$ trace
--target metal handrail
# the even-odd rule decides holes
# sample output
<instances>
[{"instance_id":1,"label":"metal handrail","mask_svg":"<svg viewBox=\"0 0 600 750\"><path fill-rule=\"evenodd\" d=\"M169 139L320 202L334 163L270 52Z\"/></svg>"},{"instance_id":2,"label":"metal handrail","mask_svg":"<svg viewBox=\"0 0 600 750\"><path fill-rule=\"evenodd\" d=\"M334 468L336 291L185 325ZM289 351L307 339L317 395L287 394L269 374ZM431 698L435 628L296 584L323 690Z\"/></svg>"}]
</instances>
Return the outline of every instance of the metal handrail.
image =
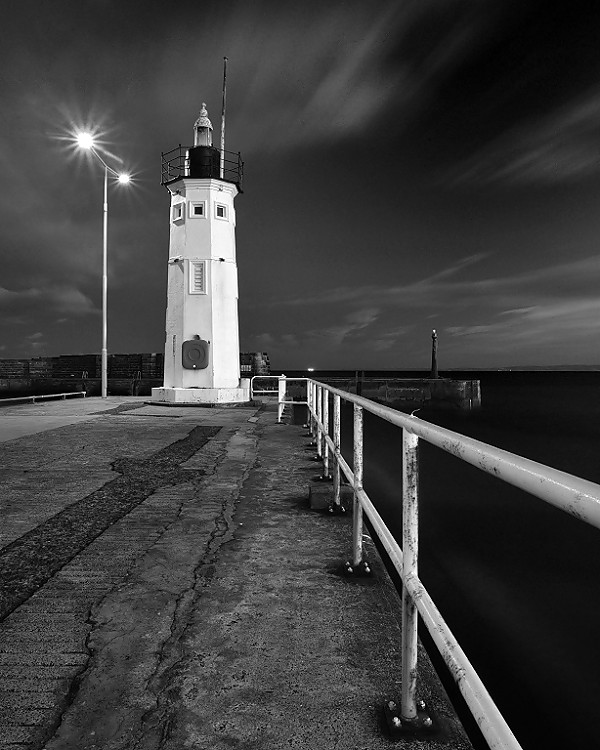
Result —
<instances>
[{"instance_id":1,"label":"metal handrail","mask_svg":"<svg viewBox=\"0 0 600 750\"><path fill-rule=\"evenodd\" d=\"M251 378L250 389L251 398L258 394L263 395L273 395L277 394L278 398L278 423L281 423L284 410L287 405L308 405L308 401L298 401L285 398L287 383L297 381L306 381L309 379L303 377L293 378L288 378L284 375L279 376L267 375L256 375ZM277 389L255 389L254 382L258 379L267 379L277 381Z\"/></svg>"},{"instance_id":2,"label":"metal handrail","mask_svg":"<svg viewBox=\"0 0 600 750\"><path fill-rule=\"evenodd\" d=\"M294 378L306 381L310 431L315 439L318 454L323 460L325 477L330 477L330 457L333 461L332 472L334 504L340 505L340 474L344 475L354 491L353 512L353 565L357 567L363 562L363 511L368 518L403 583L402 608L402 688L400 722L414 723L417 718L417 611L421 617L486 740L492 750L520 750L521 747L418 576L418 440L423 440L490 474L531 494L600 529L600 485L552 468L358 396L311 379ZM402 549L387 527L362 486L363 464L363 411L371 413L403 429L403 510ZM341 454L341 400L353 403L353 470ZM285 376L280 376L278 391L278 404L285 404ZM330 421L329 398L333 398L333 419Z\"/></svg>"},{"instance_id":3,"label":"metal handrail","mask_svg":"<svg viewBox=\"0 0 600 750\"><path fill-rule=\"evenodd\" d=\"M86 397L86 391L72 391L74 392L69 392L54 394L45 394L26 396L13 397L2 399L0 399L0 406L7 403L24 402L30 401L34 404L37 400L46 399L55 399L62 398L63 400L69 397L77 397L79 396Z\"/></svg>"}]
</instances>

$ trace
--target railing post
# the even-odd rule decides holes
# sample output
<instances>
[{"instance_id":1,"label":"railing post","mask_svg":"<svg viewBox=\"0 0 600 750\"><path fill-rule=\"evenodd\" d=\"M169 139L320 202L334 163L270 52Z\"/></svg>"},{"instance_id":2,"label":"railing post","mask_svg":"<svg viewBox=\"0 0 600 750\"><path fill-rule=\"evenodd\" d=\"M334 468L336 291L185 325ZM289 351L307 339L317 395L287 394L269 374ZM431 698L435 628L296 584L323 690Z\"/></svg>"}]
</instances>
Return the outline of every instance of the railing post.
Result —
<instances>
[{"instance_id":1,"label":"railing post","mask_svg":"<svg viewBox=\"0 0 600 750\"><path fill-rule=\"evenodd\" d=\"M363 514L362 507L358 498L359 491L362 490L363 478L363 408L354 403L354 439L353 462L354 484L353 513L353 565L355 568L362 563L363 553Z\"/></svg>"},{"instance_id":2,"label":"railing post","mask_svg":"<svg viewBox=\"0 0 600 750\"><path fill-rule=\"evenodd\" d=\"M402 544L403 564L402 632L402 675L401 720L414 721L417 717L417 609L407 589L406 582L409 577L418 575L418 437L403 428L403 451L402 460L403 474L402 478L403 494L402 516L403 520Z\"/></svg>"},{"instance_id":3,"label":"railing post","mask_svg":"<svg viewBox=\"0 0 600 750\"><path fill-rule=\"evenodd\" d=\"M286 376L283 374L278 377L278 423L281 423L281 421L284 409L284 402L286 394Z\"/></svg>"},{"instance_id":4,"label":"railing post","mask_svg":"<svg viewBox=\"0 0 600 750\"><path fill-rule=\"evenodd\" d=\"M317 428L317 455L322 458L322 430L321 426L322 418L322 387L317 384L316 387L316 406Z\"/></svg>"},{"instance_id":5,"label":"railing post","mask_svg":"<svg viewBox=\"0 0 600 750\"><path fill-rule=\"evenodd\" d=\"M334 450L333 473L333 492L334 498L333 502L336 507L340 507L340 465L338 460L341 448L341 408L340 410L341 398L339 395L335 394L333 398L333 436Z\"/></svg>"},{"instance_id":6,"label":"railing post","mask_svg":"<svg viewBox=\"0 0 600 750\"><path fill-rule=\"evenodd\" d=\"M326 438L330 433L329 414L329 392L326 388L322 388L322 410L324 430L323 449L323 478L328 479L330 475L329 470L329 447Z\"/></svg>"},{"instance_id":7,"label":"railing post","mask_svg":"<svg viewBox=\"0 0 600 750\"><path fill-rule=\"evenodd\" d=\"M314 381L310 381L311 393L311 405L310 416L311 414L310 430L312 437L314 443L316 443L316 384Z\"/></svg>"}]
</instances>

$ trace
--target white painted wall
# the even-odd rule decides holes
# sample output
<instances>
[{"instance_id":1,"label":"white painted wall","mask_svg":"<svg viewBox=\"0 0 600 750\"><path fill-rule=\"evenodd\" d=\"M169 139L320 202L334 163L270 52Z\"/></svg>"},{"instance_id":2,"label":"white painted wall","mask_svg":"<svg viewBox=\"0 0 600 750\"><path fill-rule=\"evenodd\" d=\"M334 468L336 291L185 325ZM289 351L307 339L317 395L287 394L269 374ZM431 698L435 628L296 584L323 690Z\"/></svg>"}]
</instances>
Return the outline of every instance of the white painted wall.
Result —
<instances>
[{"instance_id":1,"label":"white painted wall","mask_svg":"<svg viewBox=\"0 0 600 750\"><path fill-rule=\"evenodd\" d=\"M240 383L237 267L236 262L234 199L238 192L236 185L216 179L201 179L185 177L167 186L171 193L167 313L166 318L165 365L164 384L165 388L238 388ZM192 339L196 335L209 342L209 366L203 370L187 370L182 367L181 348L183 341ZM206 294L190 294L191 260L206 261ZM204 202L205 213L202 217L192 216L191 205ZM182 203L182 218L173 220L173 208ZM226 218L217 217L217 204L225 207Z\"/></svg>"}]
</instances>

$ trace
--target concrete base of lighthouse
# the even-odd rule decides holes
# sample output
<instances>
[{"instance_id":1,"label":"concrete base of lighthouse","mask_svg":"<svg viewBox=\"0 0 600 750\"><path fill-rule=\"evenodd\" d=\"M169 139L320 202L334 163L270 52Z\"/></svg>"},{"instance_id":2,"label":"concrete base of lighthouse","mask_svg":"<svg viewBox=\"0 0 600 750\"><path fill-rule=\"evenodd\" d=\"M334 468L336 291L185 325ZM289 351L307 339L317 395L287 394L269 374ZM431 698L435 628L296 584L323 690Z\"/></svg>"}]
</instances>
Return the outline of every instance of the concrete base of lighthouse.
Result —
<instances>
[{"instance_id":1,"label":"concrete base of lighthouse","mask_svg":"<svg viewBox=\"0 0 600 750\"><path fill-rule=\"evenodd\" d=\"M190 405L205 406L248 403L250 399L250 379L242 379L238 388L182 388L166 387L152 388L152 402L168 405Z\"/></svg>"}]
</instances>

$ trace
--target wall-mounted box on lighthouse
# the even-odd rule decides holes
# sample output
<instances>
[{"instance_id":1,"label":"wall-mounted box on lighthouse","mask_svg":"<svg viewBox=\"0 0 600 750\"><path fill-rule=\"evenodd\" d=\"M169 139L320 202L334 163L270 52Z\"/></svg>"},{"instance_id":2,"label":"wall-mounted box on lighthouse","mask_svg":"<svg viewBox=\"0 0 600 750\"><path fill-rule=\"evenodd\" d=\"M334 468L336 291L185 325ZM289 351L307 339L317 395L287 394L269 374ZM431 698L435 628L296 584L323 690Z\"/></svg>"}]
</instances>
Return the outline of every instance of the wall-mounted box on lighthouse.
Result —
<instances>
[{"instance_id":1,"label":"wall-mounted box on lighthouse","mask_svg":"<svg viewBox=\"0 0 600 750\"><path fill-rule=\"evenodd\" d=\"M163 388L152 388L152 401L165 403L194 404L238 403L249 401L249 380L240 378L237 263L236 259L234 199L241 190L242 167L241 156L212 147L212 126L204 104L194 127L194 146L178 148L162 155L163 176L162 181L171 195L165 354Z\"/></svg>"}]
</instances>

